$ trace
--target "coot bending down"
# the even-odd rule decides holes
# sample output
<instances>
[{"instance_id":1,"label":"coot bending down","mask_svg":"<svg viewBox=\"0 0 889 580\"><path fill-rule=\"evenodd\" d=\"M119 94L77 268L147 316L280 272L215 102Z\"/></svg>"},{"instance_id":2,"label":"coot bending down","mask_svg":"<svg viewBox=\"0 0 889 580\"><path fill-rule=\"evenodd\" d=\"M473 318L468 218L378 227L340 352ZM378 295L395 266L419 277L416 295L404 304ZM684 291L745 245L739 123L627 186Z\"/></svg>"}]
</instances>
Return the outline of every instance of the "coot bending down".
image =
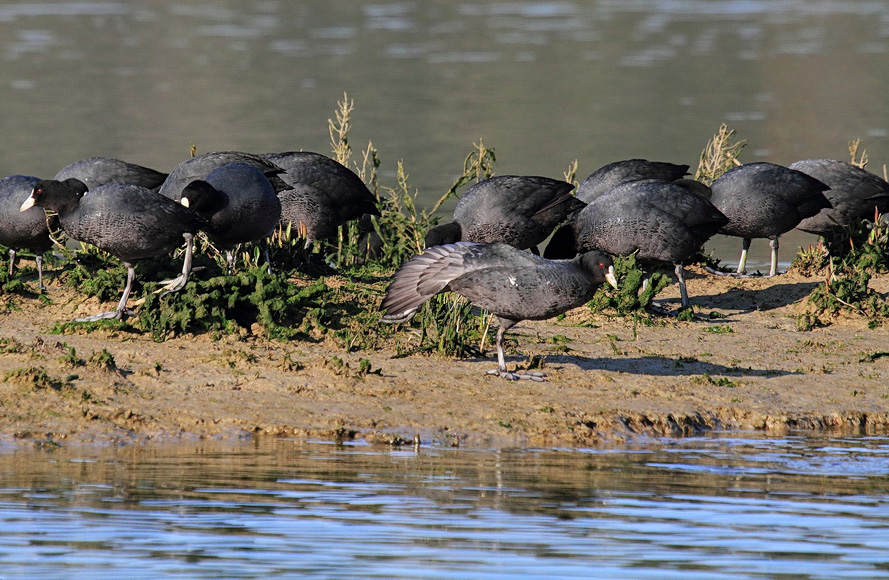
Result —
<instances>
[{"instance_id":1,"label":"coot bending down","mask_svg":"<svg viewBox=\"0 0 889 580\"><path fill-rule=\"evenodd\" d=\"M380 215L376 198L356 173L333 159L321 154L305 151L261 154L262 157L285 170L278 177L290 187L278 193L282 205L281 224L292 224L293 229L306 239L305 247L309 248L314 242L334 237L339 226L366 215Z\"/></svg>"},{"instance_id":2,"label":"coot bending down","mask_svg":"<svg viewBox=\"0 0 889 580\"><path fill-rule=\"evenodd\" d=\"M682 179L688 174L689 165L682 165L666 162L650 161L643 159L629 159L606 164L590 174L578 188L575 196L585 203L589 203L612 188L624 183L646 179L656 179L671 182Z\"/></svg>"},{"instance_id":3,"label":"coot bending down","mask_svg":"<svg viewBox=\"0 0 889 580\"><path fill-rule=\"evenodd\" d=\"M841 161L829 159L809 159L795 162L788 167L800 171L826 184L830 189L824 193L833 207L821 209L817 215L804 219L796 226L799 230L829 238L854 226L863 219L873 219L876 212L883 214L889 211L889 182L855 165Z\"/></svg>"},{"instance_id":4,"label":"coot bending down","mask_svg":"<svg viewBox=\"0 0 889 580\"><path fill-rule=\"evenodd\" d=\"M520 321L548 319L590 301L598 286L607 280L613 287L617 285L611 258L601 252L588 252L572 260L548 260L505 244L480 244L468 242L431 247L402 266L396 273L380 307L387 312L381 320L392 323L408 321L421 304L438 293L452 291L465 297L476 305L497 315L500 324L496 337L498 368L490 373L509 379L541 377L507 371L502 344L504 333Z\"/></svg>"},{"instance_id":5,"label":"coot bending down","mask_svg":"<svg viewBox=\"0 0 889 580\"><path fill-rule=\"evenodd\" d=\"M277 176L285 171L275 164L260 156L251 153L235 151L223 151L206 153L187 159L174 168L159 189L161 194L178 202L181 198L183 189L190 183L196 180L204 180L216 168L233 163L245 163L258 169L269 179L276 191L283 191L289 187Z\"/></svg>"},{"instance_id":6,"label":"coot bending down","mask_svg":"<svg viewBox=\"0 0 889 580\"><path fill-rule=\"evenodd\" d=\"M188 184L183 191L180 203L206 219L207 226L203 228L210 240L226 251L228 273L232 274L234 263L234 247L239 244L253 242L265 239L272 235L281 215L281 204L272 185L261 171L250 165L242 163L233 163L216 168L203 180L197 180ZM265 253L268 264L268 249L266 244Z\"/></svg>"},{"instance_id":7,"label":"coot bending down","mask_svg":"<svg viewBox=\"0 0 889 580\"><path fill-rule=\"evenodd\" d=\"M428 246L464 241L487 243L505 243L520 249L534 248L551 234L554 228L586 205L571 194L573 186L566 182L545 177L505 175L482 180L470 187L456 205L453 215L453 223L439 225L429 231L426 240Z\"/></svg>"},{"instance_id":8,"label":"coot bending down","mask_svg":"<svg viewBox=\"0 0 889 580\"><path fill-rule=\"evenodd\" d=\"M611 254L625 256L634 254L646 270L654 263L672 263L679 284L682 308L690 305L684 277L683 263L700 250L703 244L727 223L728 219L706 198L678 184L653 179L626 182L595 198L560 230L563 235L554 236L546 249L545 256L569 256L575 253L597 249ZM574 237L568 238L563 232L569 232Z\"/></svg>"},{"instance_id":9,"label":"coot bending down","mask_svg":"<svg viewBox=\"0 0 889 580\"><path fill-rule=\"evenodd\" d=\"M106 157L90 157L71 163L60 170L52 179L59 181L74 178L82 182L90 189L110 183L117 183L137 185L157 191L168 175L153 169L114 158Z\"/></svg>"},{"instance_id":10,"label":"coot bending down","mask_svg":"<svg viewBox=\"0 0 889 580\"><path fill-rule=\"evenodd\" d=\"M823 192L829 189L824 183L800 171L767 162L746 163L727 171L711 184L711 201L729 220L719 233L742 238L742 251L737 270L738 274L745 274L747 255L752 238L766 238L770 239L771 259L769 277L777 274L778 237L793 229L804 219L816 215L821 210L832 206Z\"/></svg>"},{"instance_id":11,"label":"coot bending down","mask_svg":"<svg viewBox=\"0 0 889 580\"><path fill-rule=\"evenodd\" d=\"M27 197L33 189L35 184L40 181L37 177L14 175L0 179L0 244L9 247L9 275L13 276L17 249L26 249L35 252L38 275L38 289L44 292L43 273L43 254L49 250L53 244L49 231L48 218L40 208L31 209L24 212L19 210L23 199ZM54 216L51 221L57 228L57 220Z\"/></svg>"},{"instance_id":12,"label":"coot bending down","mask_svg":"<svg viewBox=\"0 0 889 580\"><path fill-rule=\"evenodd\" d=\"M135 275L133 264L136 260L159 256L169 252L185 240L186 248L182 274L168 284L166 292L178 291L186 284L191 268L193 235L203 226L204 220L187 208L146 188L123 184L108 184L87 192L86 186L78 180L70 179L65 181L47 180L37 182L28 198L19 206L22 213L35 205L57 213L61 228L72 238L95 246L119 258L127 269L126 285L116 310L77 320L90 321L114 318L121 319L127 314L126 306Z\"/></svg>"}]
</instances>

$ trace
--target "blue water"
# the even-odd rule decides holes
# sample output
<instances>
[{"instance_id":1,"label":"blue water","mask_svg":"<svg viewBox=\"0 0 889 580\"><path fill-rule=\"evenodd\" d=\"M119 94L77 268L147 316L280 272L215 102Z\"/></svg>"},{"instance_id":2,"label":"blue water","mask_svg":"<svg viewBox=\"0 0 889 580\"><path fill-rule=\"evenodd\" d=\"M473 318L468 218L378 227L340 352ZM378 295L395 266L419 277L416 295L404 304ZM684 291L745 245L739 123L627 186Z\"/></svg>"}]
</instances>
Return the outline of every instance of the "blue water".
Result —
<instances>
[{"instance_id":1,"label":"blue water","mask_svg":"<svg viewBox=\"0 0 889 580\"><path fill-rule=\"evenodd\" d=\"M785 438L781 439L710 437L652 441L639 446L581 450L477 450L425 448L407 450L286 440L228 444L208 442L173 445L33 449L8 448L0 456L0 578L504 578L742 579L747 578L889 578L889 438Z\"/></svg>"}]
</instances>

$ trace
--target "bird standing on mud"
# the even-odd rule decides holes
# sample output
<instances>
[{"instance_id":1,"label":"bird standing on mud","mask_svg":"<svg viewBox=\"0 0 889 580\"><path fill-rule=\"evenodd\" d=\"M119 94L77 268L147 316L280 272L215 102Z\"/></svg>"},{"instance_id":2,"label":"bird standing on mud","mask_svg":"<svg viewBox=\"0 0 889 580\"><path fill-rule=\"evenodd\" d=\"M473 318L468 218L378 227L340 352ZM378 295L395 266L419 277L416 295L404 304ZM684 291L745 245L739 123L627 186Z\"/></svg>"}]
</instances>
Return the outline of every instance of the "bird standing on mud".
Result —
<instances>
[{"instance_id":1,"label":"bird standing on mud","mask_svg":"<svg viewBox=\"0 0 889 580\"><path fill-rule=\"evenodd\" d=\"M606 281L617 288L612 259L607 255L597 251L584 253L571 260L549 260L505 244L483 244L466 242L430 247L402 266L396 273L381 306L386 313L381 320L391 323L405 322L410 319L421 305L436 294L452 290L474 304L495 314L500 321L496 339L498 368L490 373L510 380L522 379L543 380L543 374L508 372L502 344L504 334L519 321L547 319L584 304L591 299L598 287Z\"/></svg>"}]
</instances>

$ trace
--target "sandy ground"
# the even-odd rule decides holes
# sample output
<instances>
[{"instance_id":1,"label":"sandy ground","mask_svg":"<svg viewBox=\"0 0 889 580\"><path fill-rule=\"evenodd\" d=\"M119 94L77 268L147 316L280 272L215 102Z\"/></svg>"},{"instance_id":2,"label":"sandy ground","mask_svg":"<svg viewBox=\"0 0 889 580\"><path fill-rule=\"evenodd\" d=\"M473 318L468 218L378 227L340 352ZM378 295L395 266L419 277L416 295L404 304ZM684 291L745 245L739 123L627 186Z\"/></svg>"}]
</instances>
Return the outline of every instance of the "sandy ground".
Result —
<instances>
[{"instance_id":1,"label":"sandy ground","mask_svg":"<svg viewBox=\"0 0 889 580\"><path fill-rule=\"evenodd\" d=\"M561 321L523 323L511 334L509 365L526 362L529 355L543 355L548 382L511 382L484 374L494 366L493 359L459 360L427 356L396 358L393 349L348 353L332 344L271 341L248 334L215 340L206 335L178 338L159 344L140 334L101 331L66 335L50 334L53 324L100 308L94 299L85 301L57 285L50 285L51 305L25 298L3 315L0 336L0 437L27 442L134 441L170 438L282 435L325 439L362 438L372 442L474 446L585 446L637 437L686 435L708 430L825 430L844 433L885 433L889 428L889 327L867 328L866 320L849 316L828 327L798 332L795 317L806 305L801 301L820 280L793 273L770 279L727 279L691 270L689 292L702 313L719 312L726 318L693 322L662 320L653 325L634 325L630 320L591 315L578 308ZM674 283L657 298L672 306L678 290ZM878 292L889 293L889 276L871 281ZM103 364L103 348L113 358L116 369ZM370 362L371 373L359 373L362 358Z\"/></svg>"}]
</instances>

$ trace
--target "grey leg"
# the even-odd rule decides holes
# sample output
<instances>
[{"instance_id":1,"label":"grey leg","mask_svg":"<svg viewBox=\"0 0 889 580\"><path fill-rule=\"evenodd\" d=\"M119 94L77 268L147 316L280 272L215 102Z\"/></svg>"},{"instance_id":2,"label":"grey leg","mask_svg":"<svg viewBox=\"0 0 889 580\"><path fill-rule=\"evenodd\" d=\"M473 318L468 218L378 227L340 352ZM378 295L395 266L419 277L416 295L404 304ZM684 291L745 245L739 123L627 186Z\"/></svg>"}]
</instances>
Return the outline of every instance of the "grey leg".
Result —
<instances>
[{"instance_id":1,"label":"grey leg","mask_svg":"<svg viewBox=\"0 0 889 580\"><path fill-rule=\"evenodd\" d=\"M508 380L513 380L526 379L538 381L544 381L545 373L539 372L509 372L506 365L502 342L504 335L511 327L515 325L515 321L499 318L500 325L496 335L496 344L498 360L498 367L496 370L488 371L487 374L495 375Z\"/></svg>"},{"instance_id":2,"label":"grey leg","mask_svg":"<svg viewBox=\"0 0 889 580\"><path fill-rule=\"evenodd\" d=\"M742 250L737 270L737 274L746 274L746 263L749 250L751 243L751 239L745 237L742 242Z\"/></svg>"},{"instance_id":3,"label":"grey leg","mask_svg":"<svg viewBox=\"0 0 889 580\"><path fill-rule=\"evenodd\" d=\"M772 277L777 274L777 259L779 244L778 238L776 236L773 240L772 238L769 243L771 251L771 256L770 271L769 276Z\"/></svg>"},{"instance_id":4,"label":"grey leg","mask_svg":"<svg viewBox=\"0 0 889 580\"><path fill-rule=\"evenodd\" d=\"M127 269L127 281L122 295L116 310L101 313L88 317L75 319L75 322L90 322L102 320L113 319L121 320L127 315L126 306L132 287L135 275L134 268L132 264L124 262L124 265Z\"/></svg>"},{"instance_id":5,"label":"grey leg","mask_svg":"<svg viewBox=\"0 0 889 580\"><path fill-rule=\"evenodd\" d=\"M186 285L192 268L193 248L193 235L190 233L183 233L186 242L185 249L185 254L183 262L183 267L181 275L174 279L162 282L167 285L162 294L162 295L181 290Z\"/></svg>"},{"instance_id":6,"label":"grey leg","mask_svg":"<svg viewBox=\"0 0 889 580\"><path fill-rule=\"evenodd\" d=\"M678 280L681 299L681 307L686 308L690 306L690 303L687 291L684 275L684 267L680 264L675 264L674 271Z\"/></svg>"},{"instance_id":7,"label":"grey leg","mask_svg":"<svg viewBox=\"0 0 889 580\"><path fill-rule=\"evenodd\" d=\"M227 275L232 275L234 270L234 265L236 258L235 254L233 250L226 250L225 252L227 268Z\"/></svg>"},{"instance_id":8,"label":"grey leg","mask_svg":"<svg viewBox=\"0 0 889 580\"><path fill-rule=\"evenodd\" d=\"M36 254L36 262L38 274L38 289L43 293L46 289L43 279L43 254Z\"/></svg>"}]
</instances>

